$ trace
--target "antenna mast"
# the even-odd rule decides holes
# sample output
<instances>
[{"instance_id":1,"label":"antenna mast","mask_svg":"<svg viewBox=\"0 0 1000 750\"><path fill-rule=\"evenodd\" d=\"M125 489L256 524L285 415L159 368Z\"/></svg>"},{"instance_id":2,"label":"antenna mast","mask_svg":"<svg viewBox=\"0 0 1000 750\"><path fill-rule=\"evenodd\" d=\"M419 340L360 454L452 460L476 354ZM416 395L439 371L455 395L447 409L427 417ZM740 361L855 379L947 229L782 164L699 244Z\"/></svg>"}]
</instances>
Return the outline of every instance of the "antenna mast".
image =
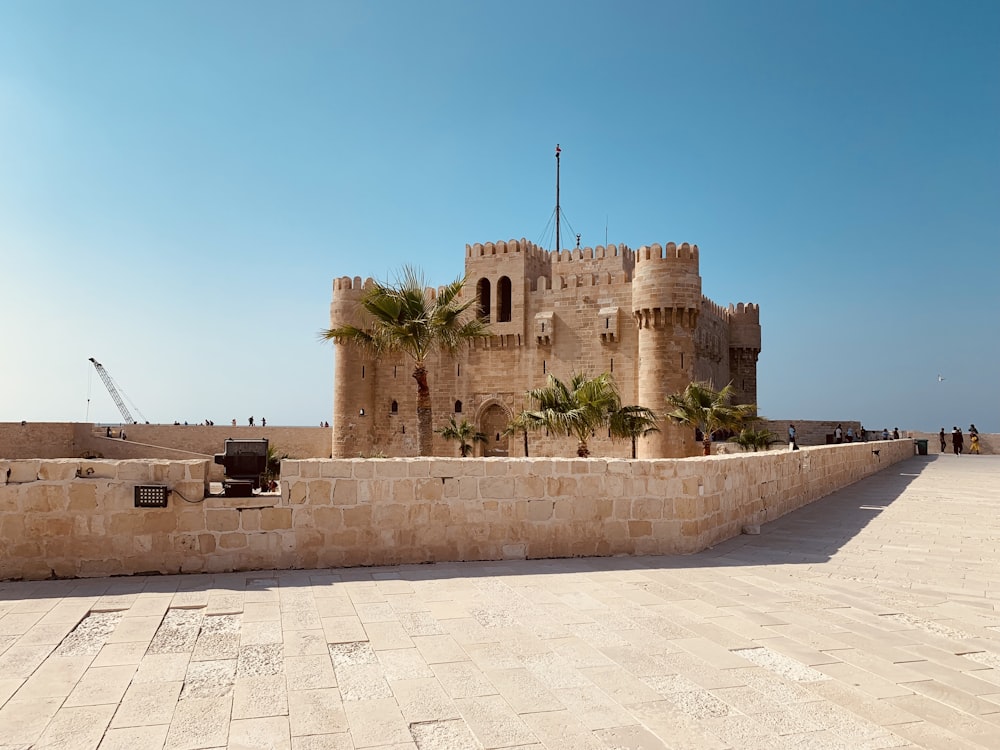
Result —
<instances>
[{"instance_id":1,"label":"antenna mast","mask_svg":"<svg viewBox=\"0 0 1000 750\"><path fill-rule=\"evenodd\" d=\"M560 238L560 158L561 150L558 143L555 150L556 166L556 232L555 249L558 253L561 249Z\"/></svg>"}]
</instances>

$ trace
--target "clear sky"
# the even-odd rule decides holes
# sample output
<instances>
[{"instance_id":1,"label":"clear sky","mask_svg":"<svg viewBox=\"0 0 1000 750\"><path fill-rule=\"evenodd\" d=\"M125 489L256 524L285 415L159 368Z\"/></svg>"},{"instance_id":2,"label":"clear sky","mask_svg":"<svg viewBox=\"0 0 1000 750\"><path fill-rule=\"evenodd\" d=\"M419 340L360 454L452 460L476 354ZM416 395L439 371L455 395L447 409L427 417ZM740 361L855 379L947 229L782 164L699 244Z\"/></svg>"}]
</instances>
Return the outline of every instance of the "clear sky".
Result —
<instances>
[{"instance_id":1,"label":"clear sky","mask_svg":"<svg viewBox=\"0 0 1000 750\"><path fill-rule=\"evenodd\" d=\"M847 1L469 2L339 2L0 0L0 421L119 421L121 417L87 359L99 359L144 417L154 422L266 419L272 424L311 425L331 419L333 352L316 334L328 325L332 278L343 275L390 279L406 262L418 266L435 286L462 274L464 244L522 237L551 247L556 142L562 145L562 207L584 245L689 242L700 245L703 292L718 303L759 302L764 337L758 372L760 412L770 418L857 420L872 428L935 430L956 425L1000 432L1000 2Z\"/></svg>"}]
</instances>

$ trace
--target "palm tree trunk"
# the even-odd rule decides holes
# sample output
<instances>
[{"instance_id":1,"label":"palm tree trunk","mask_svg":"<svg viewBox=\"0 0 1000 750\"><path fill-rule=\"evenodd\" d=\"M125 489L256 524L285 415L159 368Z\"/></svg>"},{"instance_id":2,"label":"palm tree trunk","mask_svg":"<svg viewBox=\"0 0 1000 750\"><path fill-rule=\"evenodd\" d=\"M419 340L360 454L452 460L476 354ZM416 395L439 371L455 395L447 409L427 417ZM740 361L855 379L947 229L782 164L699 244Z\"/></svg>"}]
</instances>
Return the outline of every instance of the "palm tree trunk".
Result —
<instances>
[{"instance_id":1,"label":"palm tree trunk","mask_svg":"<svg viewBox=\"0 0 1000 750\"><path fill-rule=\"evenodd\" d=\"M412 376L416 380L418 389L417 402L418 451L420 456L431 456L433 441L432 408L426 368L421 364L416 364Z\"/></svg>"},{"instance_id":2,"label":"palm tree trunk","mask_svg":"<svg viewBox=\"0 0 1000 750\"><path fill-rule=\"evenodd\" d=\"M703 456L711 456L711 437L709 433L705 432L703 440Z\"/></svg>"},{"instance_id":3,"label":"palm tree trunk","mask_svg":"<svg viewBox=\"0 0 1000 750\"><path fill-rule=\"evenodd\" d=\"M528 433L527 429L523 429L523 434L524 456L528 458Z\"/></svg>"},{"instance_id":4,"label":"palm tree trunk","mask_svg":"<svg viewBox=\"0 0 1000 750\"><path fill-rule=\"evenodd\" d=\"M590 453L587 443L584 441L580 441L577 451L578 457L585 458L589 457Z\"/></svg>"}]
</instances>

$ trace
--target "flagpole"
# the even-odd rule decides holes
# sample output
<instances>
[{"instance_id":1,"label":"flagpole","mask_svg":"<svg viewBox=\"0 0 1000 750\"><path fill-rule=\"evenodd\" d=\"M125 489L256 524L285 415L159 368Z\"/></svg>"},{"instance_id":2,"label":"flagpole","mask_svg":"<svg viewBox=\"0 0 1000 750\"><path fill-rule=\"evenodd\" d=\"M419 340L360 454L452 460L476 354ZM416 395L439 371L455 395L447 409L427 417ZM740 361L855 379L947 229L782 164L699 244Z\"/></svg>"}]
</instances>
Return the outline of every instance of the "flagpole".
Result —
<instances>
[{"instance_id":1,"label":"flagpole","mask_svg":"<svg viewBox=\"0 0 1000 750\"><path fill-rule=\"evenodd\" d=\"M561 150L558 143L555 152L557 170L556 177L556 232L555 249L558 253L561 249L560 238L560 156Z\"/></svg>"}]
</instances>

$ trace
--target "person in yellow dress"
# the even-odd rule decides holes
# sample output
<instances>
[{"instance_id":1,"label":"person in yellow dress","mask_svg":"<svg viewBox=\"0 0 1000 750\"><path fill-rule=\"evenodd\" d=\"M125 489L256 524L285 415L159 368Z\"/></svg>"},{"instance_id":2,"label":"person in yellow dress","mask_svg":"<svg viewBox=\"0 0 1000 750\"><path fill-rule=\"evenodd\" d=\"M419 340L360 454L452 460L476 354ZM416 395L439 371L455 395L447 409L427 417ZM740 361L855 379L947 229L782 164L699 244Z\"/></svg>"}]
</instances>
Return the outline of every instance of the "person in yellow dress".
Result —
<instances>
[{"instance_id":1,"label":"person in yellow dress","mask_svg":"<svg viewBox=\"0 0 1000 750\"><path fill-rule=\"evenodd\" d=\"M973 433L970 438L970 454L980 454L980 446L978 433Z\"/></svg>"}]
</instances>

